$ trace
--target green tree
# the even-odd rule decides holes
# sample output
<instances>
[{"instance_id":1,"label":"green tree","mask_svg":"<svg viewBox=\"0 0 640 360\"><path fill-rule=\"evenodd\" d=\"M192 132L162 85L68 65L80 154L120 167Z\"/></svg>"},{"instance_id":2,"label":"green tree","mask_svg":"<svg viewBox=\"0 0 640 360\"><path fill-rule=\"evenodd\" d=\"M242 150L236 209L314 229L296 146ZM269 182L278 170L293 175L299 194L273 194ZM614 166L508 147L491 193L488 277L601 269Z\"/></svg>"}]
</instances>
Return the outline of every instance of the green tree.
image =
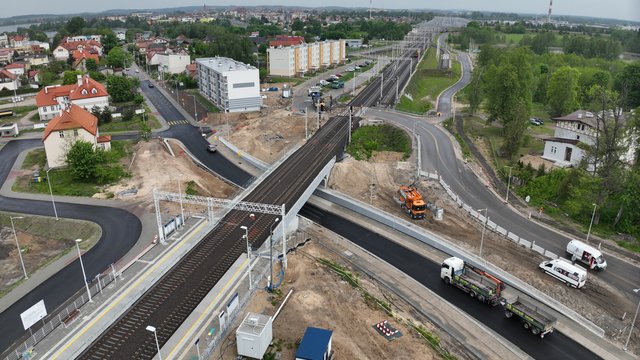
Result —
<instances>
[{"instance_id":1,"label":"green tree","mask_svg":"<svg viewBox=\"0 0 640 360\"><path fill-rule=\"evenodd\" d=\"M87 71L97 71L98 67L97 63L95 59L86 59L86 67Z\"/></svg>"},{"instance_id":2,"label":"green tree","mask_svg":"<svg viewBox=\"0 0 640 360\"><path fill-rule=\"evenodd\" d=\"M627 109L632 108L640 107L640 61L635 61L634 63L628 64L616 78L614 88L620 93L626 94L626 100L624 104Z\"/></svg>"},{"instance_id":3,"label":"green tree","mask_svg":"<svg viewBox=\"0 0 640 360\"><path fill-rule=\"evenodd\" d=\"M111 97L114 102L125 102L133 100L134 96L134 93L132 89L132 85L130 81L127 77L111 75L107 77L107 90Z\"/></svg>"},{"instance_id":4,"label":"green tree","mask_svg":"<svg viewBox=\"0 0 640 360\"><path fill-rule=\"evenodd\" d=\"M117 68L121 68L125 67L125 64L129 64L132 62L132 58L130 54L126 53L122 48L118 47L114 47L107 55L107 64L112 67Z\"/></svg>"},{"instance_id":5,"label":"green tree","mask_svg":"<svg viewBox=\"0 0 640 360\"><path fill-rule=\"evenodd\" d=\"M550 112L553 117L564 115L573 111L579 108L578 99L578 82L580 74L577 69L567 66L563 66L555 71L550 78L547 91L548 103L550 107Z\"/></svg>"},{"instance_id":6,"label":"green tree","mask_svg":"<svg viewBox=\"0 0 640 360\"><path fill-rule=\"evenodd\" d=\"M76 16L77 17L72 17L65 25L64 27L67 32L71 35L79 35L85 27L86 25L84 18Z\"/></svg>"},{"instance_id":7,"label":"green tree","mask_svg":"<svg viewBox=\"0 0 640 360\"><path fill-rule=\"evenodd\" d=\"M94 149L93 144L83 140L75 142L70 148L66 155L66 162L73 177L76 181L88 182L94 179L96 175L97 168L103 161L103 156L99 150Z\"/></svg>"},{"instance_id":8,"label":"green tree","mask_svg":"<svg viewBox=\"0 0 640 360\"><path fill-rule=\"evenodd\" d=\"M63 85L68 85L73 84L77 82L77 77L78 75L82 75L82 71L65 71L63 77Z\"/></svg>"},{"instance_id":9,"label":"green tree","mask_svg":"<svg viewBox=\"0 0 640 360\"><path fill-rule=\"evenodd\" d=\"M293 32L294 31L303 31L304 29L304 24L300 19L296 18L292 24L291 28Z\"/></svg>"}]
</instances>

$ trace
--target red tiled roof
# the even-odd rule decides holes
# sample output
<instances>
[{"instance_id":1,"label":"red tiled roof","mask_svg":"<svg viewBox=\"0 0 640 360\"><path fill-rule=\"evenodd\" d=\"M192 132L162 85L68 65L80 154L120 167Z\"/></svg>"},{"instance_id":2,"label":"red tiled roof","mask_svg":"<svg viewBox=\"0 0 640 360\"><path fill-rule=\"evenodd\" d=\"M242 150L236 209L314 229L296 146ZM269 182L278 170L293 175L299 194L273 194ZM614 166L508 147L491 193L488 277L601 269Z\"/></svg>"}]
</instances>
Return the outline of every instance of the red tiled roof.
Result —
<instances>
[{"instance_id":1,"label":"red tiled roof","mask_svg":"<svg viewBox=\"0 0 640 360\"><path fill-rule=\"evenodd\" d=\"M10 78L11 80L15 80L17 77L18 76L8 71L3 68L4 69L0 69L0 77L6 78Z\"/></svg>"},{"instance_id":2,"label":"red tiled roof","mask_svg":"<svg viewBox=\"0 0 640 360\"><path fill-rule=\"evenodd\" d=\"M109 95L105 88L102 84L86 75L82 80L82 85L76 85L74 89L70 92L69 99L72 100L76 100L84 98L89 98L109 96Z\"/></svg>"},{"instance_id":3,"label":"red tiled roof","mask_svg":"<svg viewBox=\"0 0 640 360\"><path fill-rule=\"evenodd\" d=\"M76 100L84 98L90 98L108 96L108 93L103 85L87 76L82 79L82 85L78 85L77 83L70 85L50 87L46 87L38 92L36 96L36 103L38 107L56 105L58 104L55 98L66 96L68 96L70 100ZM83 90L86 90L86 94L83 94Z\"/></svg>"},{"instance_id":4,"label":"red tiled roof","mask_svg":"<svg viewBox=\"0 0 640 360\"><path fill-rule=\"evenodd\" d=\"M3 68L8 69L15 69L24 68L25 66L24 64L16 63L12 63L7 65Z\"/></svg>"},{"instance_id":5,"label":"red tiled roof","mask_svg":"<svg viewBox=\"0 0 640 360\"><path fill-rule=\"evenodd\" d=\"M105 135L103 136L98 136L97 139L97 143L99 143L110 142L112 137L110 136L112 135Z\"/></svg>"},{"instance_id":6,"label":"red tiled roof","mask_svg":"<svg viewBox=\"0 0 640 360\"><path fill-rule=\"evenodd\" d=\"M87 41L65 42L59 44L59 45L67 50L71 51L73 50L77 50L79 46L82 46L86 48L94 48L92 47L102 48L102 46L99 42L92 40Z\"/></svg>"},{"instance_id":7,"label":"red tiled roof","mask_svg":"<svg viewBox=\"0 0 640 360\"><path fill-rule=\"evenodd\" d=\"M70 107L62 111L62 114L50 120L45 129L42 141L45 141L52 132L64 130L77 129L83 129L95 136L97 133L97 126L98 120L93 114L76 105L71 105Z\"/></svg>"},{"instance_id":8,"label":"red tiled roof","mask_svg":"<svg viewBox=\"0 0 640 360\"><path fill-rule=\"evenodd\" d=\"M94 59L98 64L100 59L98 52L94 50L77 50L72 53L73 58L77 61L83 59Z\"/></svg>"}]
</instances>

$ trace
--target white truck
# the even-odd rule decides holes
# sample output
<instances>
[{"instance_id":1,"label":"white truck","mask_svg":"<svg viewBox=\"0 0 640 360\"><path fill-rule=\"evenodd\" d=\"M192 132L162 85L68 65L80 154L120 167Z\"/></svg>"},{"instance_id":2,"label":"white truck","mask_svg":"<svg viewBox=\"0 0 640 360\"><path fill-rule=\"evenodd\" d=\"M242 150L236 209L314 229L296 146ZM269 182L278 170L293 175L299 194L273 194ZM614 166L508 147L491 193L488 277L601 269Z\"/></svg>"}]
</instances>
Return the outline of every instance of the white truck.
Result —
<instances>
[{"instance_id":1,"label":"white truck","mask_svg":"<svg viewBox=\"0 0 640 360\"><path fill-rule=\"evenodd\" d=\"M591 269L599 270L603 270L607 267L607 263L603 256L601 251L587 244L580 241L574 239L567 244L566 251L567 256L573 261L580 261L587 265Z\"/></svg>"}]
</instances>

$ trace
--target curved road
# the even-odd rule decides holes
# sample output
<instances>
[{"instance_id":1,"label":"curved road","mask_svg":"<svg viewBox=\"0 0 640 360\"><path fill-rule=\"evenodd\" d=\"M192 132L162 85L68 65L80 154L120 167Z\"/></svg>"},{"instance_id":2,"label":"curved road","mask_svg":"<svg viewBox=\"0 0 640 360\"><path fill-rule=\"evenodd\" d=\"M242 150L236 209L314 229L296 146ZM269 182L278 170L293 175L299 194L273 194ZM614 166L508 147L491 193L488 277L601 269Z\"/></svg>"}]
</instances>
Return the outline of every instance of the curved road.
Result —
<instances>
[{"instance_id":1,"label":"curved road","mask_svg":"<svg viewBox=\"0 0 640 360\"><path fill-rule=\"evenodd\" d=\"M103 271L127 253L138 240L142 229L142 224L136 216L125 210L103 206L93 206L67 203L56 201L56 207L59 217L84 220L94 222L102 228L102 236L94 247L82 255L88 278L92 278L97 274ZM44 299L46 308L50 312L63 303L84 286L80 268L79 261L75 260L19 300L0 314L0 349L4 350L19 337L24 334L20 314L39 301ZM4 183L18 155L24 150L42 146L41 140L13 140L6 144L0 151L0 184ZM48 201L42 201L18 199L0 196L0 210L5 211L49 216L53 215L52 204Z\"/></svg>"},{"instance_id":2,"label":"curved road","mask_svg":"<svg viewBox=\"0 0 640 360\"><path fill-rule=\"evenodd\" d=\"M369 109L367 115L402 125L410 129L415 128L416 132L421 138L421 149L422 169L437 172L451 188L466 203L476 209L489 208L489 216L492 221L525 239L561 256L565 253L566 245L571 239L548 228L540 225L515 212L483 184L469 167L456 157L451 138L435 125L425 122L423 118L391 112ZM601 272L591 272L590 275L599 277L606 282L614 286L629 299L636 301L632 296L630 290L639 286L640 269L629 263L612 256L607 257L608 266L606 270ZM471 80L470 72L471 68L468 55L458 56L465 70L463 78L440 96L440 103L439 108L450 109L451 97Z\"/></svg>"},{"instance_id":3,"label":"curved road","mask_svg":"<svg viewBox=\"0 0 640 360\"><path fill-rule=\"evenodd\" d=\"M493 308L470 297L458 289L444 284L440 278L440 264L436 264L414 252L374 232L333 214L322 210L308 203L301 209L300 214L340 235L377 256L427 287L440 296L478 320L536 359L578 359L583 360L600 358L587 349L558 331L548 335L543 339L532 334L523 328L522 324L514 319L507 319L499 306Z\"/></svg>"}]
</instances>

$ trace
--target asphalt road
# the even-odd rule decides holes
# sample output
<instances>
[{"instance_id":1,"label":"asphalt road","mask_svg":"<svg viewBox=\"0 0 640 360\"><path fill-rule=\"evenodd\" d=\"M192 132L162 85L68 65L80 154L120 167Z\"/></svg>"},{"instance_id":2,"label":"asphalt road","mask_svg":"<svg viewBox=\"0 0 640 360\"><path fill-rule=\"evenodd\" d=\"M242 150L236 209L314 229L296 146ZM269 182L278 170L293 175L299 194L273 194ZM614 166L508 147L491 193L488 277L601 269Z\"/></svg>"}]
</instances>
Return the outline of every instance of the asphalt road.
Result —
<instances>
[{"instance_id":1,"label":"asphalt road","mask_svg":"<svg viewBox=\"0 0 640 360\"><path fill-rule=\"evenodd\" d=\"M462 76L461 80L441 93L437 107L437 111L442 112L446 118L452 111L451 104L451 100L454 95L468 84L471 80L471 63L468 54L464 53L460 53L457 57L462 66ZM446 43L444 40L447 34L446 33L441 35L438 39L441 49L446 49Z\"/></svg>"},{"instance_id":2,"label":"asphalt road","mask_svg":"<svg viewBox=\"0 0 640 360\"><path fill-rule=\"evenodd\" d=\"M474 299L455 287L446 285L440 278L440 265L433 262L391 241L376 233L333 214L324 211L314 206L307 204L301 209L300 214L344 237L394 266L433 291L437 294L487 326L536 359L598 359L599 357L581 345L559 332L546 335L544 339L531 334L529 330L524 329L521 323L515 319L507 319L500 306L491 307Z\"/></svg>"},{"instance_id":3,"label":"asphalt road","mask_svg":"<svg viewBox=\"0 0 640 360\"><path fill-rule=\"evenodd\" d=\"M253 177L242 169L234 164L225 157L218 153L210 153L206 151L208 142L201 134L198 128L190 124L180 124L176 125L171 125L169 129L158 134L167 138L174 138L181 141L193 155L211 170L218 174L229 181L241 187L246 187L253 181ZM150 80L141 80L140 89L153 104L163 118L168 122L173 121L184 120L184 117L166 97L156 88L149 88Z\"/></svg>"},{"instance_id":4,"label":"asphalt road","mask_svg":"<svg viewBox=\"0 0 640 360\"><path fill-rule=\"evenodd\" d=\"M99 225L102 229L102 236L98 242L93 248L83 255L84 266L88 277L93 278L97 274L103 271L127 253L138 240L142 229L142 224L136 216L124 210L110 207L82 205L60 202L56 201L56 207L59 217L91 221ZM75 260L0 314L0 348L2 352L16 339L24 334L20 314L39 301L43 300L48 311L51 312L84 286L79 261ZM0 151L0 184L4 183L19 153L26 149L42 146L41 140L14 140L5 145ZM20 213L53 216L52 204L48 201L41 201L17 199L0 196L0 210Z\"/></svg>"}]
</instances>

